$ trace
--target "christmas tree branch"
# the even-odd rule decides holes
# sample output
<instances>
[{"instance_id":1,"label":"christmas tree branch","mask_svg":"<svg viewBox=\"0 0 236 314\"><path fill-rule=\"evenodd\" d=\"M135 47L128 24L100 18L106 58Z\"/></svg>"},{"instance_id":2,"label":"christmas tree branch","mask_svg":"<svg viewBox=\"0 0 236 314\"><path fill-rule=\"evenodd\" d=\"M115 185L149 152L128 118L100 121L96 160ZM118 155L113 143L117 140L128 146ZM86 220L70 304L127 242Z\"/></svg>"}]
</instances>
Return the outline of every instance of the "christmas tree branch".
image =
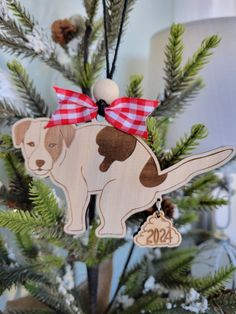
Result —
<instances>
[{"instance_id":1,"label":"christmas tree branch","mask_svg":"<svg viewBox=\"0 0 236 314\"><path fill-rule=\"evenodd\" d=\"M14 39L25 41L26 41L25 34L23 30L20 25L17 24L13 19L9 18L7 18L7 19L0 16L0 30L2 31L6 31L9 36Z\"/></svg>"},{"instance_id":2,"label":"christmas tree branch","mask_svg":"<svg viewBox=\"0 0 236 314\"><path fill-rule=\"evenodd\" d=\"M39 301L46 305L53 310L58 314L76 314L76 313L66 302L65 297L61 294L58 295L58 291L54 291L54 289L48 287L41 284L26 283L28 284L24 285L31 295Z\"/></svg>"},{"instance_id":3,"label":"christmas tree branch","mask_svg":"<svg viewBox=\"0 0 236 314\"><path fill-rule=\"evenodd\" d=\"M164 169L176 163L184 158L190 154L196 147L199 143L200 140L205 139L207 135L207 131L206 127L202 124L196 124L191 128L191 132L188 136L187 134L177 142L175 147L170 150L170 152L164 154L161 159L160 162L162 169Z\"/></svg>"},{"instance_id":4,"label":"christmas tree branch","mask_svg":"<svg viewBox=\"0 0 236 314\"><path fill-rule=\"evenodd\" d=\"M152 114L152 116L156 116L158 117L160 116L172 118L178 113L181 113L185 108L197 95L204 86L204 84L201 78L197 78L196 80L191 83L182 91L175 95L170 96L172 97L165 98L161 101L160 106L156 108Z\"/></svg>"},{"instance_id":5,"label":"christmas tree branch","mask_svg":"<svg viewBox=\"0 0 236 314\"><path fill-rule=\"evenodd\" d=\"M164 98L162 101L160 106L154 111L153 115L162 115L172 117L177 113L182 111L189 101L194 98L203 87L204 86L201 78L196 77L205 64L209 62L209 59L212 54L212 49L216 48L220 42L220 38L216 35L211 36L206 38L202 41L201 46L187 62L183 67L181 67L183 51L183 41L184 27L180 24L173 24L170 30L169 40L165 50L165 69L164 67L165 75L164 79L165 81Z\"/></svg>"},{"instance_id":6,"label":"christmas tree branch","mask_svg":"<svg viewBox=\"0 0 236 314\"><path fill-rule=\"evenodd\" d=\"M35 23L34 19L26 10L21 4L19 1L15 0L7 0L7 3L9 8L12 12L18 19L19 21L27 30L32 31L35 25Z\"/></svg>"},{"instance_id":7,"label":"christmas tree branch","mask_svg":"<svg viewBox=\"0 0 236 314\"><path fill-rule=\"evenodd\" d=\"M190 196L185 196L184 198L178 199L175 200L176 205L183 210L184 210L188 211L189 209L198 211L201 210L212 210L217 209L217 208L228 204L227 200L223 198L218 198L211 195L207 192L206 193L198 195Z\"/></svg>"},{"instance_id":8,"label":"christmas tree branch","mask_svg":"<svg viewBox=\"0 0 236 314\"><path fill-rule=\"evenodd\" d=\"M46 116L49 114L49 110L48 106L42 98L38 92L37 92L32 80L30 80L29 76L27 73L25 68L18 61L14 60L14 61L7 63L8 69L9 69L14 83L23 100L25 101L27 106L33 113L35 117L39 117Z\"/></svg>"},{"instance_id":9,"label":"christmas tree branch","mask_svg":"<svg viewBox=\"0 0 236 314\"><path fill-rule=\"evenodd\" d=\"M58 206L56 198L51 189L45 184L41 181L37 180L33 180L33 181L30 187L29 194L29 199L32 201L33 207L32 213L36 215L40 215L41 218L45 221L45 225L49 226L53 225L62 219L62 211Z\"/></svg>"},{"instance_id":10,"label":"christmas tree branch","mask_svg":"<svg viewBox=\"0 0 236 314\"><path fill-rule=\"evenodd\" d=\"M223 182L222 181L214 172L210 172L205 174L204 174L194 179L188 184L183 188L184 195L188 196L192 196L194 193L205 192L209 190L209 192L220 185L221 186Z\"/></svg>"},{"instance_id":11,"label":"christmas tree branch","mask_svg":"<svg viewBox=\"0 0 236 314\"><path fill-rule=\"evenodd\" d=\"M10 186L9 197L16 199L15 200L15 205L19 205L24 209L30 210L31 208L31 203L29 199L28 200L29 184L31 181L31 177L26 174L25 171L24 166L21 160L12 152L3 152L0 154L0 158L3 159L5 168L10 178L10 183L9 188Z\"/></svg>"},{"instance_id":12,"label":"christmas tree branch","mask_svg":"<svg viewBox=\"0 0 236 314\"><path fill-rule=\"evenodd\" d=\"M44 283L49 286L52 284L46 275L36 271L36 268L31 265L23 266L19 265L21 266L8 267L4 266L1 267L0 272L0 291L3 291L12 287L12 285L23 284L23 285L28 281L33 281L39 283L39 282Z\"/></svg>"},{"instance_id":13,"label":"christmas tree branch","mask_svg":"<svg viewBox=\"0 0 236 314\"><path fill-rule=\"evenodd\" d=\"M170 29L169 40L168 38L168 43L165 49L165 63L164 70L165 74L164 78L165 82L165 95L167 96L174 93L179 92L178 86L179 76L181 69L182 58L184 45L183 44L183 36L185 29L183 25L181 24L173 24Z\"/></svg>"},{"instance_id":14,"label":"christmas tree branch","mask_svg":"<svg viewBox=\"0 0 236 314\"><path fill-rule=\"evenodd\" d=\"M130 81L128 87L127 85L126 93L127 97L141 98L143 94L143 90L142 86L143 76L141 75L136 75L138 74L130 76Z\"/></svg>"},{"instance_id":15,"label":"christmas tree branch","mask_svg":"<svg viewBox=\"0 0 236 314\"><path fill-rule=\"evenodd\" d=\"M3 98L3 99L0 100L0 122L4 125L10 125L14 123L17 120L27 117L29 117L29 114L26 112L24 112L17 108L8 100Z\"/></svg>"},{"instance_id":16,"label":"christmas tree branch","mask_svg":"<svg viewBox=\"0 0 236 314\"><path fill-rule=\"evenodd\" d=\"M150 117L146 120L148 132L148 140L147 142L159 160L159 158L162 154L164 148L166 136L167 131L169 123L169 119L165 118L157 119L153 117Z\"/></svg>"}]
</instances>

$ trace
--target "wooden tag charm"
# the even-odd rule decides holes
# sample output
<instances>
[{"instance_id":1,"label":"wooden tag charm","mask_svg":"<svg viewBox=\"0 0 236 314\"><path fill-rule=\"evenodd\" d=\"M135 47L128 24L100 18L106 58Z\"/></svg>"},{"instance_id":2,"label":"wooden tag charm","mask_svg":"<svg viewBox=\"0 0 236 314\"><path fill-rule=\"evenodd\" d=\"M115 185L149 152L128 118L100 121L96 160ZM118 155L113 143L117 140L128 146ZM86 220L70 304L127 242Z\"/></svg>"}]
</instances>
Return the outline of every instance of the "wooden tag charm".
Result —
<instances>
[{"instance_id":1,"label":"wooden tag charm","mask_svg":"<svg viewBox=\"0 0 236 314\"><path fill-rule=\"evenodd\" d=\"M164 212L160 211L159 213L156 212L149 216L146 221L142 226L141 229L138 233L134 238L134 242L141 247L148 247L152 248L161 247L176 247L180 245L182 240L182 236L173 225L172 221L164 217Z\"/></svg>"}]
</instances>

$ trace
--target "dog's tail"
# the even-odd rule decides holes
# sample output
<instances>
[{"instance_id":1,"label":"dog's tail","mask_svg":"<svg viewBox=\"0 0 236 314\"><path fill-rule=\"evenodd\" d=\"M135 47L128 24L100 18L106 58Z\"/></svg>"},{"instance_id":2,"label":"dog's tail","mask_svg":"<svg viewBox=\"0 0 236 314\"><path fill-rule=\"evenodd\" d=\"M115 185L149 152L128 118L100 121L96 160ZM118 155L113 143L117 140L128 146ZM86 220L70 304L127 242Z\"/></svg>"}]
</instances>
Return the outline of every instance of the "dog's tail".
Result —
<instances>
[{"instance_id":1,"label":"dog's tail","mask_svg":"<svg viewBox=\"0 0 236 314\"><path fill-rule=\"evenodd\" d=\"M162 173L161 171L161 176L166 176L162 183L158 187L158 191L165 193L173 191L189 182L194 176L213 170L222 166L230 160L235 156L236 151L235 147L222 147L217 149L201 154L188 157L176 164L171 167L166 169Z\"/></svg>"}]
</instances>

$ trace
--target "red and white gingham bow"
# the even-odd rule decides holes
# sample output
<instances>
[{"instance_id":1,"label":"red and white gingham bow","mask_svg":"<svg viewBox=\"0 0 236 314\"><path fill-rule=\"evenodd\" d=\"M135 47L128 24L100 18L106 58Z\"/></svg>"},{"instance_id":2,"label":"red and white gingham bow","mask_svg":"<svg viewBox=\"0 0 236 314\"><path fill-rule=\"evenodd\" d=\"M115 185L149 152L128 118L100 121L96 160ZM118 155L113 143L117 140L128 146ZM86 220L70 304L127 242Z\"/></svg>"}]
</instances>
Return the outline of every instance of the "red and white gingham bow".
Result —
<instances>
[{"instance_id":1,"label":"red and white gingham bow","mask_svg":"<svg viewBox=\"0 0 236 314\"><path fill-rule=\"evenodd\" d=\"M116 128L127 133L147 138L148 134L145 122L146 117L157 107L159 101L134 98L123 97L115 100L107 107L105 109L105 119ZM72 91L54 87L58 98L59 108L55 111L46 127L51 127L59 125L74 124L88 121L97 117L98 111L98 107L94 101L88 96L84 94Z\"/></svg>"}]
</instances>

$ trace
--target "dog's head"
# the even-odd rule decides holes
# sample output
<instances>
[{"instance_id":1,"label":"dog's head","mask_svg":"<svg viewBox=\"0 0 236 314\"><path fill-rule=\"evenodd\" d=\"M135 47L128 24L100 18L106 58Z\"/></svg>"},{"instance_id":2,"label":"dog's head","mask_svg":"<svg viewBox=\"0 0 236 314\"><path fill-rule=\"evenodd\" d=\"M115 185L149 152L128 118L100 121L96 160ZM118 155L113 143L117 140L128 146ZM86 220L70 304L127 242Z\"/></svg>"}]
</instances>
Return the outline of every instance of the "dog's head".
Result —
<instances>
[{"instance_id":1,"label":"dog's head","mask_svg":"<svg viewBox=\"0 0 236 314\"><path fill-rule=\"evenodd\" d=\"M48 176L53 167L55 163L59 158L71 144L74 138L76 129L74 125L57 126L50 128L45 128L46 124L48 123L48 119L45 118L31 119L26 118L19 121L14 124L12 132L14 146L17 148L21 148L25 159L25 163L28 170L33 173L41 177Z\"/></svg>"}]
</instances>

